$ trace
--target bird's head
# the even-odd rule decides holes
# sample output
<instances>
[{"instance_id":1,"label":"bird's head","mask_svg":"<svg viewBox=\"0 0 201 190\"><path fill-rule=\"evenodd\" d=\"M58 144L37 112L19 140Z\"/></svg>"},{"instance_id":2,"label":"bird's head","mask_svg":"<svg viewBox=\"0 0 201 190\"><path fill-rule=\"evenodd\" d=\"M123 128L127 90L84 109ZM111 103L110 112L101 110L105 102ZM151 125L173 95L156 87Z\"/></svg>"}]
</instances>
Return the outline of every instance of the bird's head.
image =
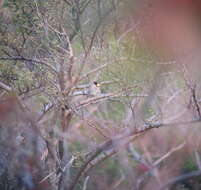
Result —
<instances>
[{"instance_id":1,"label":"bird's head","mask_svg":"<svg viewBox=\"0 0 201 190\"><path fill-rule=\"evenodd\" d=\"M96 81L93 82L95 86L100 87L100 83L99 83Z\"/></svg>"}]
</instances>

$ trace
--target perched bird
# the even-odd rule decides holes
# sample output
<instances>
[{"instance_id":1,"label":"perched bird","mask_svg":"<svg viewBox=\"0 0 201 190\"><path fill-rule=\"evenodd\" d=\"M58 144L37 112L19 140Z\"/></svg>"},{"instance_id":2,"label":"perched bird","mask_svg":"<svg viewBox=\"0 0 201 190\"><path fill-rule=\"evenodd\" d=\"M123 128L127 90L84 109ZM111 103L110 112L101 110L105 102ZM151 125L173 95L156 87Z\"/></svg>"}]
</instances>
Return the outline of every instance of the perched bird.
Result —
<instances>
[{"instance_id":1,"label":"perched bird","mask_svg":"<svg viewBox=\"0 0 201 190\"><path fill-rule=\"evenodd\" d=\"M100 83L99 83L96 81L94 81L94 82L90 84L89 88L89 92L88 95L92 96L96 96L101 95Z\"/></svg>"}]
</instances>

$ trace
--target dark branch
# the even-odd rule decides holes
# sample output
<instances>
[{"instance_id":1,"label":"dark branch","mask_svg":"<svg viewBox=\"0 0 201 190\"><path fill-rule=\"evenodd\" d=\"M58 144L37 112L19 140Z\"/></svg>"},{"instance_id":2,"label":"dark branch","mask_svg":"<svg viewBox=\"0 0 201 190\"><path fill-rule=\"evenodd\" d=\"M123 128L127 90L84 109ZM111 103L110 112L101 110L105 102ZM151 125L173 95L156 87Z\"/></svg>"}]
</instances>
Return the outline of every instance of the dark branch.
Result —
<instances>
[{"instance_id":1,"label":"dark branch","mask_svg":"<svg viewBox=\"0 0 201 190\"><path fill-rule=\"evenodd\" d=\"M14 61L27 61L29 62L41 64L46 66L55 73L57 73L56 69L51 65L45 62L38 60L27 58L26 58L22 56L16 56L14 57L0 57L0 60L7 61L5 60Z\"/></svg>"}]
</instances>

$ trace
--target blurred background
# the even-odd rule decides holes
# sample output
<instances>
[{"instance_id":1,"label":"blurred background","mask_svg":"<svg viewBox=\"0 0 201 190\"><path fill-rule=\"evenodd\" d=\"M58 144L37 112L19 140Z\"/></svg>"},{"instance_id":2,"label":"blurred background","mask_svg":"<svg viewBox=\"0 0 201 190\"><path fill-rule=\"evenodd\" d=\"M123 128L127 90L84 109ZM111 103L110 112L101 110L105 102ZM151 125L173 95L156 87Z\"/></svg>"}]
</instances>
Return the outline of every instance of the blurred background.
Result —
<instances>
[{"instance_id":1,"label":"blurred background","mask_svg":"<svg viewBox=\"0 0 201 190\"><path fill-rule=\"evenodd\" d=\"M201 163L200 134L201 112L200 108L201 98L200 50L201 46L201 2L197 0L50 0L43 1L35 0L0 0L0 189L5 190L132 190L197 190L201 189Z\"/></svg>"}]
</instances>

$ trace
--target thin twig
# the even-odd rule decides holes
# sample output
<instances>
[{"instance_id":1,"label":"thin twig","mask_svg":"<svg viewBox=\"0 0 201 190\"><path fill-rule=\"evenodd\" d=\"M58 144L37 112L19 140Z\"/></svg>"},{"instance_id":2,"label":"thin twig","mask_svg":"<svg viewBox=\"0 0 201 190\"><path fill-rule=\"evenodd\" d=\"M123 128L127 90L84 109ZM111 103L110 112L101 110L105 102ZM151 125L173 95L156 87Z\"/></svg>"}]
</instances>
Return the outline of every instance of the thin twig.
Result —
<instances>
[{"instance_id":1,"label":"thin twig","mask_svg":"<svg viewBox=\"0 0 201 190\"><path fill-rule=\"evenodd\" d=\"M84 182L83 189L83 190L87 190L87 185L89 178L89 176L87 176Z\"/></svg>"}]
</instances>

